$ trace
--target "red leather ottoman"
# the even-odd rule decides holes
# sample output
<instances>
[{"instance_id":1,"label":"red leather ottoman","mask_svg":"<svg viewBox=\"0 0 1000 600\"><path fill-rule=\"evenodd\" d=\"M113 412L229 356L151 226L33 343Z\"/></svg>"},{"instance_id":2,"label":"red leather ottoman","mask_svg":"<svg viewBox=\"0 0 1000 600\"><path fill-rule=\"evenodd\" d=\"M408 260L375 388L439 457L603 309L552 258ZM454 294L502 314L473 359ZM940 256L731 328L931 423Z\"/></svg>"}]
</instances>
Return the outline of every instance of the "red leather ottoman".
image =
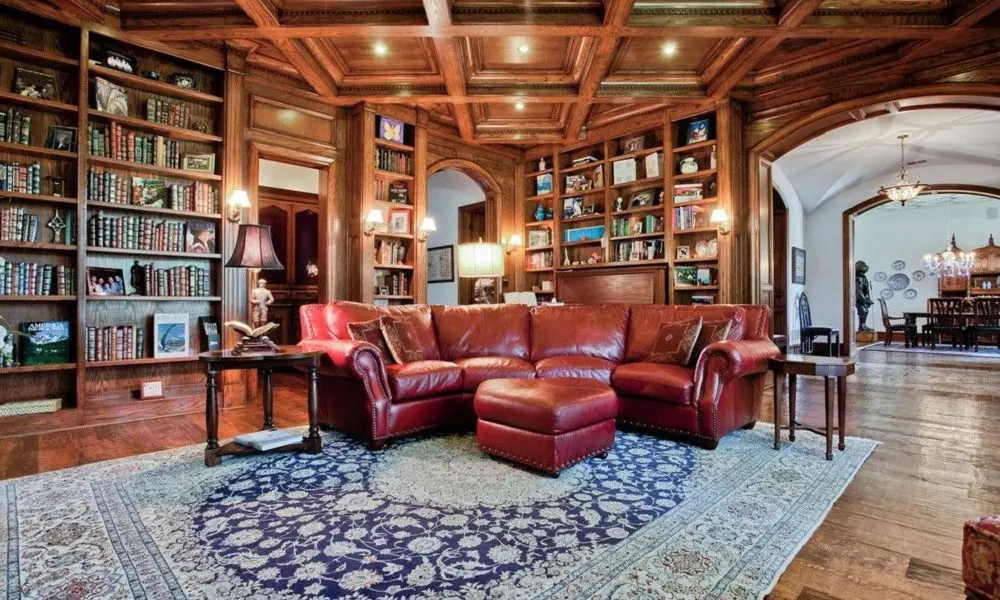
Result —
<instances>
[{"instance_id":1,"label":"red leather ottoman","mask_svg":"<svg viewBox=\"0 0 1000 600\"><path fill-rule=\"evenodd\" d=\"M593 379L579 378L554 378L550 379L499 379L484 381L477 389L474 405L477 416L477 442L483 452L553 474L584 459L607 452L614 444L617 396L609 386Z\"/></svg>"},{"instance_id":2,"label":"red leather ottoman","mask_svg":"<svg viewBox=\"0 0 1000 600\"><path fill-rule=\"evenodd\" d=\"M962 550L963 578L968 599L995 600L1000 599L1000 516L990 516L965 523Z\"/></svg>"}]
</instances>

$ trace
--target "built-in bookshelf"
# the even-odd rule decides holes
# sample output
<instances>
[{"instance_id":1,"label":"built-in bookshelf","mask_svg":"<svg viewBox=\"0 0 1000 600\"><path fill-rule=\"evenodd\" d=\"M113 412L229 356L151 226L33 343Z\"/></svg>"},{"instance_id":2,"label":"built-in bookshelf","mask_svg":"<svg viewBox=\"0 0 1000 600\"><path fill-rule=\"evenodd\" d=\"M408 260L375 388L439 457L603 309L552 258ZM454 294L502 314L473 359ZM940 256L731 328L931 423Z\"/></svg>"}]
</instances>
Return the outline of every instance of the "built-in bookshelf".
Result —
<instances>
[{"instance_id":1,"label":"built-in bookshelf","mask_svg":"<svg viewBox=\"0 0 1000 600\"><path fill-rule=\"evenodd\" d=\"M372 136L374 147L372 198L374 208L380 212L384 223L372 232L373 273L369 292L373 303L378 305L413 304L415 297L413 279L414 274L416 233L414 193L415 173L415 124L375 113L372 128L367 133Z\"/></svg>"},{"instance_id":2,"label":"built-in bookshelf","mask_svg":"<svg viewBox=\"0 0 1000 600\"><path fill-rule=\"evenodd\" d=\"M52 399L56 413L0 418L0 429L7 431L22 426L41 431L38 423L48 419L56 426L69 426L87 411L103 412L138 400L138 390L145 381L162 381L165 399L145 401L128 411L139 417L186 411L204 394L196 356L201 349L200 321L219 322L223 292L221 241L226 222L221 216L221 125L224 108L223 71L123 40L107 30L80 29L10 10L0 17L11 38L0 43L0 315L9 331L27 330L32 323L66 323L65 336L56 328L51 356L15 354L16 366L0 367L0 403ZM186 315L187 325L182 356L154 356L154 315ZM22 351L21 337L14 344Z\"/></svg>"}]
</instances>

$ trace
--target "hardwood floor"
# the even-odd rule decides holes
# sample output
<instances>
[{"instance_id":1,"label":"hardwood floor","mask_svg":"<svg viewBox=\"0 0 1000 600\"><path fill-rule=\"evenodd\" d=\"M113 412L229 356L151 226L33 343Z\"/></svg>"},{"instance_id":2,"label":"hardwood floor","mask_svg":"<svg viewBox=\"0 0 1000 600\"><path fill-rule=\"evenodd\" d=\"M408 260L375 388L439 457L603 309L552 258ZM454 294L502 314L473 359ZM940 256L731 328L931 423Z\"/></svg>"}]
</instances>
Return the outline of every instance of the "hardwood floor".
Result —
<instances>
[{"instance_id":1,"label":"hardwood floor","mask_svg":"<svg viewBox=\"0 0 1000 600\"><path fill-rule=\"evenodd\" d=\"M866 437L882 442L814 535L790 565L769 598L773 600L844 600L961 599L960 550L963 521L982 515L1000 513L1000 439L995 432L1000 419L1000 362L988 359L863 352L857 374L849 380L848 435ZM204 444L204 416L197 414L129 424L105 426L0 440L0 478L8 478L191 444ZM304 384L292 375L276 377L275 419L279 426L305 423ZM801 377L797 414L804 423L822 423L822 381ZM257 429L262 419L259 406L221 413L220 438ZM762 420L771 421L770 389L766 391Z\"/></svg>"}]
</instances>

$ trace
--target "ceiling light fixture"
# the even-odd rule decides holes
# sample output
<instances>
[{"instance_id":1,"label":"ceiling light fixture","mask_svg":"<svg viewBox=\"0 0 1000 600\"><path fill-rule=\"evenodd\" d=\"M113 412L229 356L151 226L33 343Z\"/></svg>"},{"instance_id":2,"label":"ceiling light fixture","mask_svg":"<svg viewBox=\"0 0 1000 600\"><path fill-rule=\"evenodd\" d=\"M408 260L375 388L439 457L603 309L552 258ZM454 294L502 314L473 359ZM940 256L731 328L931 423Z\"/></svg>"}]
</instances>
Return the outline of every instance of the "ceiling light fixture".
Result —
<instances>
[{"instance_id":1,"label":"ceiling light fixture","mask_svg":"<svg viewBox=\"0 0 1000 600\"><path fill-rule=\"evenodd\" d=\"M526 54L530 51L530 47L526 44L522 44L517 47L518 52L522 54Z\"/></svg>"},{"instance_id":2,"label":"ceiling light fixture","mask_svg":"<svg viewBox=\"0 0 1000 600\"><path fill-rule=\"evenodd\" d=\"M668 56L672 56L676 54L678 48L676 42L670 41L664 43L662 47L662 51L663 55Z\"/></svg>"},{"instance_id":3,"label":"ceiling light fixture","mask_svg":"<svg viewBox=\"0 0 1000 600\"><path fill-rule=\"evenodd\" d=\"M891 186L884 186L878 191L892 201L899 201L902 207L905 203L919 195L925 186L919 182L911 183L908 179L908 175L906 169L904 150L904 141L908 138L907 134L896 136L900 143L900 169L898 175L898 180L896 184Z\"/></svg>"},{"instance_id":4,"label":"ceiling light fixture","mask_svg":"<svg viewBox=\"0 0 1000 600\"><path fill-rule=\"evenodd\" d=\"M520 100L514 104L514 106L515 110L522 111L525 109L525 102Z\"/></svg>"},{"instance_id":5,"label":"ceiling light fixture","mask_svg":"<svg viewBox=\"0 0 1000 600\"><path fill-rule=\"evenodd\" d=\"M376 56L383 56L387 55L388 51L387 47L384 43L380 42L376 42L373 47L373 51Z\"/></svg>"}]
</instances>

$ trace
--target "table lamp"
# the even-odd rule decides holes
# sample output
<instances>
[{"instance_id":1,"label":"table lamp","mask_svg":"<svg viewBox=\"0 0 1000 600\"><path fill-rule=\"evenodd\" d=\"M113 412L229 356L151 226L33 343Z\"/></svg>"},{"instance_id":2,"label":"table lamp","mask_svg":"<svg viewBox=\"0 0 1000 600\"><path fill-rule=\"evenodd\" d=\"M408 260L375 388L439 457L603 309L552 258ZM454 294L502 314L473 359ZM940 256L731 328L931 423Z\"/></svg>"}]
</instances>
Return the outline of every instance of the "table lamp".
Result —
<instances>
[{"instance_id":1,"label":"table lamp","mask_svg":"<svg viewBox=\"0 0 1000 600\"><path fill-rule=\"evenodd\" d=\"M494 285L493 279L504 277L504 249L500 244L490 243L485 243L480 239L478 243L459 244L458 249L458 255L459 277L476 279L474 290L474 302L478 304L492 304L496 289L490 290Z\"/></svg>"},{"instance_id":2,"label":"table lamp","mask_svg":"<svg viewBox=\"0 0 1000 600\"><path fill-rule=\"evenodd\" d=\"M234 249L225 266L229 268L241 268L251 270L279 270L284 268L277 256L273 246L270 226L258 224L240 224ZM233 353L240 354L244 352L271 351L278 349L276 345L265 335L279 326L275 323L267 322L267 307L274 302L273 294L265 287L265 282L262 278L249 294L249 312L251 316L251 326L234 320L224 324L243 335L241 340L233 349Z\"/></svg>"}]
</instances>

